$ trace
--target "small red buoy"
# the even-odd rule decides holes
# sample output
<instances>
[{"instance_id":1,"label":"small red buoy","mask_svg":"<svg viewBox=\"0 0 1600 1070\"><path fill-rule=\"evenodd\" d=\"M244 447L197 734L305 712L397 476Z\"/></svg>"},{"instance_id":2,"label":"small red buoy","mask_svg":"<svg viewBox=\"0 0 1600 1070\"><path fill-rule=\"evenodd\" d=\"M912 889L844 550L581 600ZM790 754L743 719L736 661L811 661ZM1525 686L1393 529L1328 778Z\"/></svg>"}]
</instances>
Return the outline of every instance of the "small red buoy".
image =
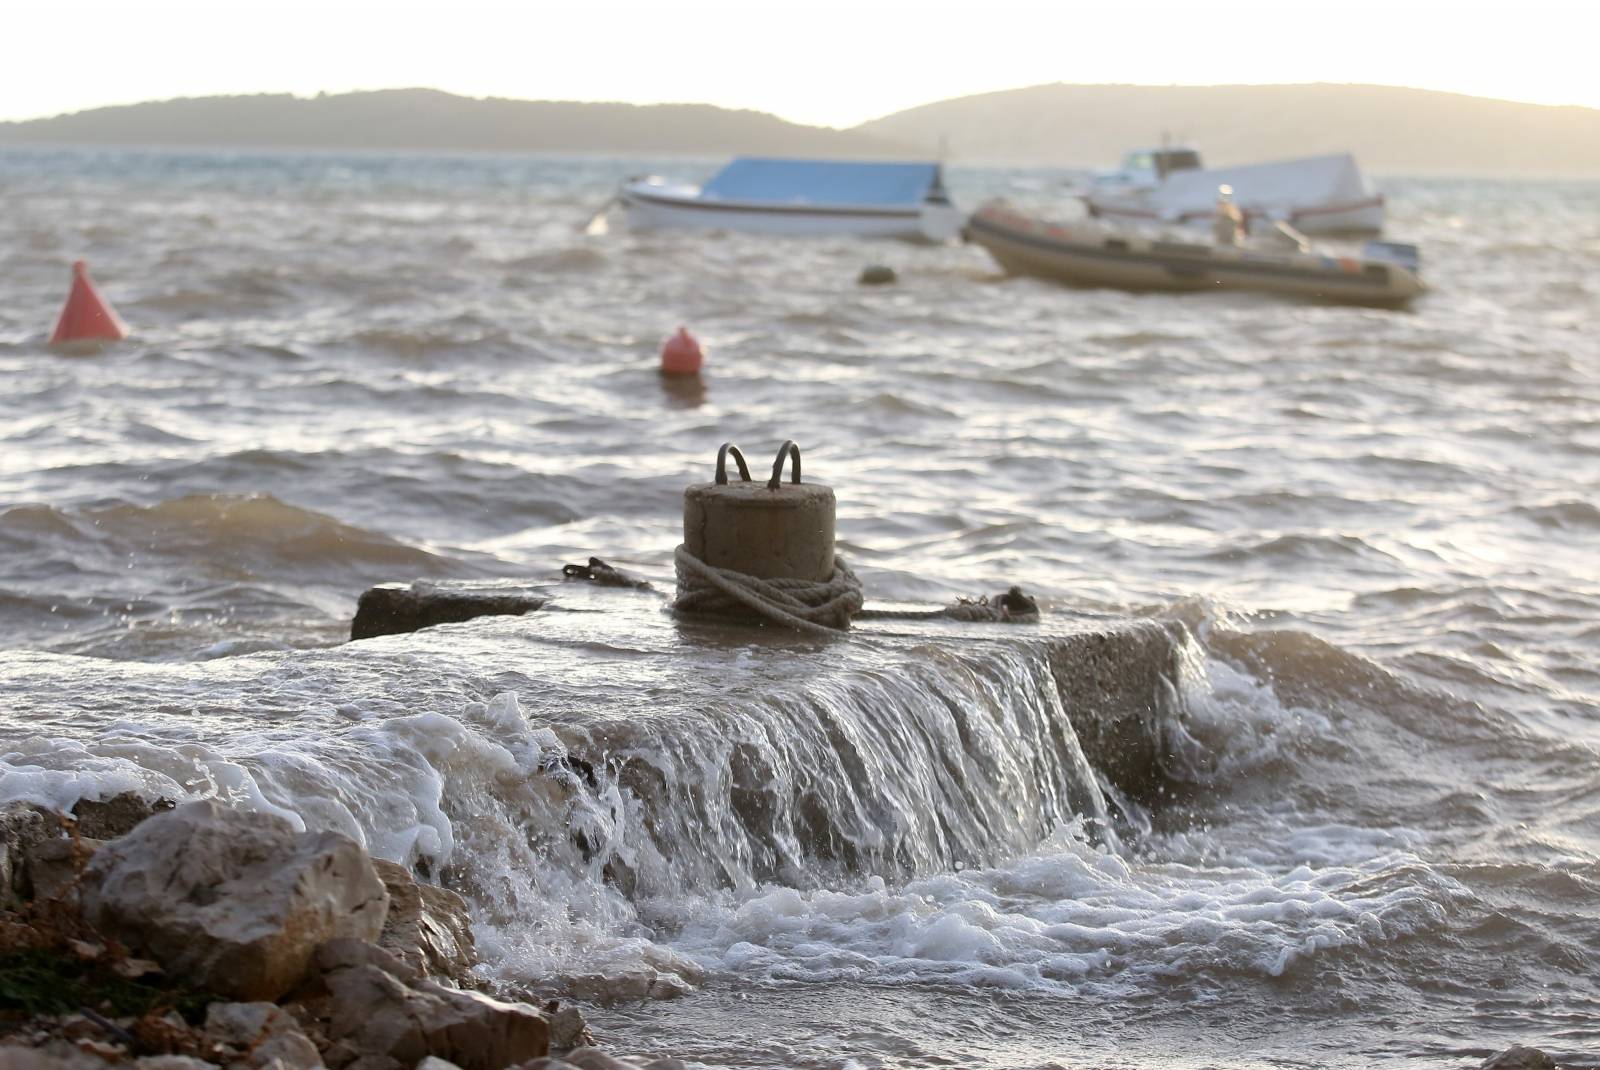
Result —
<instances>
[{"instance_id":1,"label":"small red buoy","mask_svg":"<svg viewBox=\"0 0 1600 1070\"><path fill-rule=\"evenodd\" d=\"M128 336L128 329L110 306L99 294L88 276L86 262L74 261L72 286L50 341L54 344L88 340L122 340Z\"/></svg>"},{"instance_id":2,"label":"small red buoy","mask_svg":"<svg viewBox=\"0 0 1600 1070\"><path fill-rule=\"evenodd\" d=\"M661 373L667 375L698 375L705 359L700 343L681 325L676 334L667 339L661 350L660 367Z\"/></svg>"}]
</instances>

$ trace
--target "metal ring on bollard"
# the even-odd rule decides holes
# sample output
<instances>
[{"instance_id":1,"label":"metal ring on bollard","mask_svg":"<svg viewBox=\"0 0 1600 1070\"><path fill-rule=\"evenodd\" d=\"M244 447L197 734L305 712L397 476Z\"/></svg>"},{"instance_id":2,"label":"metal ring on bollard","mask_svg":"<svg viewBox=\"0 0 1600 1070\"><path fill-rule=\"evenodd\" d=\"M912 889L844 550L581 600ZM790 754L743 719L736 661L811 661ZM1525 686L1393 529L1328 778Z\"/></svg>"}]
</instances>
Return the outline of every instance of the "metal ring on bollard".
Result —
<instances>
[{"instance_id":1,"label":"metal ring on bollard","mask_svg":"<svg viewBox=\"0 0 1600 1070\"><path fill-rule=\"evenodd\" d=\"M751 478L746 461L739 447L730 442L726 442L720 447L717 459L715 475L715 484L720 485L727 485L728 481L726 470L726 458L731 453L737 465L742 480L749 482Z\"/></svg>"},{"instance_id":2,"label":"metal ring on bollard","mask_svg":"<svg viewBox=\"0 0 1600 1070\"><path fill-rule=\"evenodd\" d=\"M799 448L793 441L789 440L784 442L780 448L773 466L771 477L767 485L768 490L775 491L779 488L784 461L789 455L793 457L791 482L795 484L801 483L801 454Z\"/></svg>"}]
</instances>

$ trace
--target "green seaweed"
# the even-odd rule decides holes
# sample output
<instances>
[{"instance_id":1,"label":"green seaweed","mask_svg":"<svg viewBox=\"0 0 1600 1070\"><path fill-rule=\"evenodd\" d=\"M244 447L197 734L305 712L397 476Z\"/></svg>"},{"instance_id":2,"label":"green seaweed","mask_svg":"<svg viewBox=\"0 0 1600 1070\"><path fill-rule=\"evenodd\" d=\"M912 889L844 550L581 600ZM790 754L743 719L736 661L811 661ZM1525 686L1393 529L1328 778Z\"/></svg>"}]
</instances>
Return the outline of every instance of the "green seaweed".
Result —
<instances>
[{"instance_id":1,"label":"green seaweed","mask_svg":"<svg viewBox=\"0 0 1600 1070\"><path fill-rule=\"evenodd\" d=\"M28 949L0 953L0 1012L20 1012L26 1016L71 1013L87 1007L109 1017L135 1017L175 1010L188 1022L197 1023L203 1020L207 1004L217 998L181 985L124 978L103 961L86 962L54 950Z\"/></svg>"}]
</instances>

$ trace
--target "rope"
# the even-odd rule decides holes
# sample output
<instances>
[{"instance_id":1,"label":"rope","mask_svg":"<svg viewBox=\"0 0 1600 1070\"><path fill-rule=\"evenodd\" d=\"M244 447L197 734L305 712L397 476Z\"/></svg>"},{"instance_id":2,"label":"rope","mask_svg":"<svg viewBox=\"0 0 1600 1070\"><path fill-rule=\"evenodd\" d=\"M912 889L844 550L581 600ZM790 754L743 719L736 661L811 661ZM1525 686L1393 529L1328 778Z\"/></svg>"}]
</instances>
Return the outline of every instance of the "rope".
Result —
<instances>
[{"instance_id":1,"label":"rope","mask_svg":"<svg viewBox=\"0 0 1600 1070\"><path fill-rule=\"evenodd\" d=\"M983 596L976 599L960 598L955 602L941 608L928 610L864 610L858 615L860 619L895 620L951 619L966 622L995 623L1037 623L1040 617L1037 603L1017 586L1013 586L1006 593L992 597Z\"/></svg>"},{"instance_id":2,"label":"rope","mask_svg":"<svg viewBox=\"0 0 1600 1070\"><path fill-rule=\"evenodd\" d=\"M706 564L680 544L674 553L679 592L673 608L679 612L721 614L751 611L766 619L810 634L831 635L848 629L851 617L861 610L863 603L861 582L842 560L836 557L834 571L828 580L820 582L796 579L764 579Z\"/></svg>"}]
</instances>

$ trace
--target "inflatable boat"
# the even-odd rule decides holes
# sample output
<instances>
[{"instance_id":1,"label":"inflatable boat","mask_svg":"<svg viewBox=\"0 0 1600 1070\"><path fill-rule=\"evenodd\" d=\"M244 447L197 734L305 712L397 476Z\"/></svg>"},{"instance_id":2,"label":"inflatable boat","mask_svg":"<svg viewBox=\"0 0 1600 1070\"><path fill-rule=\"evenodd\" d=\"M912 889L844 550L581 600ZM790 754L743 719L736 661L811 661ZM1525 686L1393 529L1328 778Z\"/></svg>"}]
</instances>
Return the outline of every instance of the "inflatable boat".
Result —
<instances>
[{"instance_id":1,"label":"inflatable boat","mask_svg":"<svg viewBox=\"0 0 1600 1070\"><path fill-rule=\"evenodd\" d=\"M1423 291L1415 247L1391 242L1372 242L1362 257L1332 256L1303 245L1284 248L1218 244L1112 227L1092 221L1061 225L1025 214L1004 202L988 202L970 219L964 233L968 240L984 247L1008 274L1042 277L1071 285L1142 291L1251 290L1335 303L1391 307L1403 306Z\"/></svg>"}]
</instances>

